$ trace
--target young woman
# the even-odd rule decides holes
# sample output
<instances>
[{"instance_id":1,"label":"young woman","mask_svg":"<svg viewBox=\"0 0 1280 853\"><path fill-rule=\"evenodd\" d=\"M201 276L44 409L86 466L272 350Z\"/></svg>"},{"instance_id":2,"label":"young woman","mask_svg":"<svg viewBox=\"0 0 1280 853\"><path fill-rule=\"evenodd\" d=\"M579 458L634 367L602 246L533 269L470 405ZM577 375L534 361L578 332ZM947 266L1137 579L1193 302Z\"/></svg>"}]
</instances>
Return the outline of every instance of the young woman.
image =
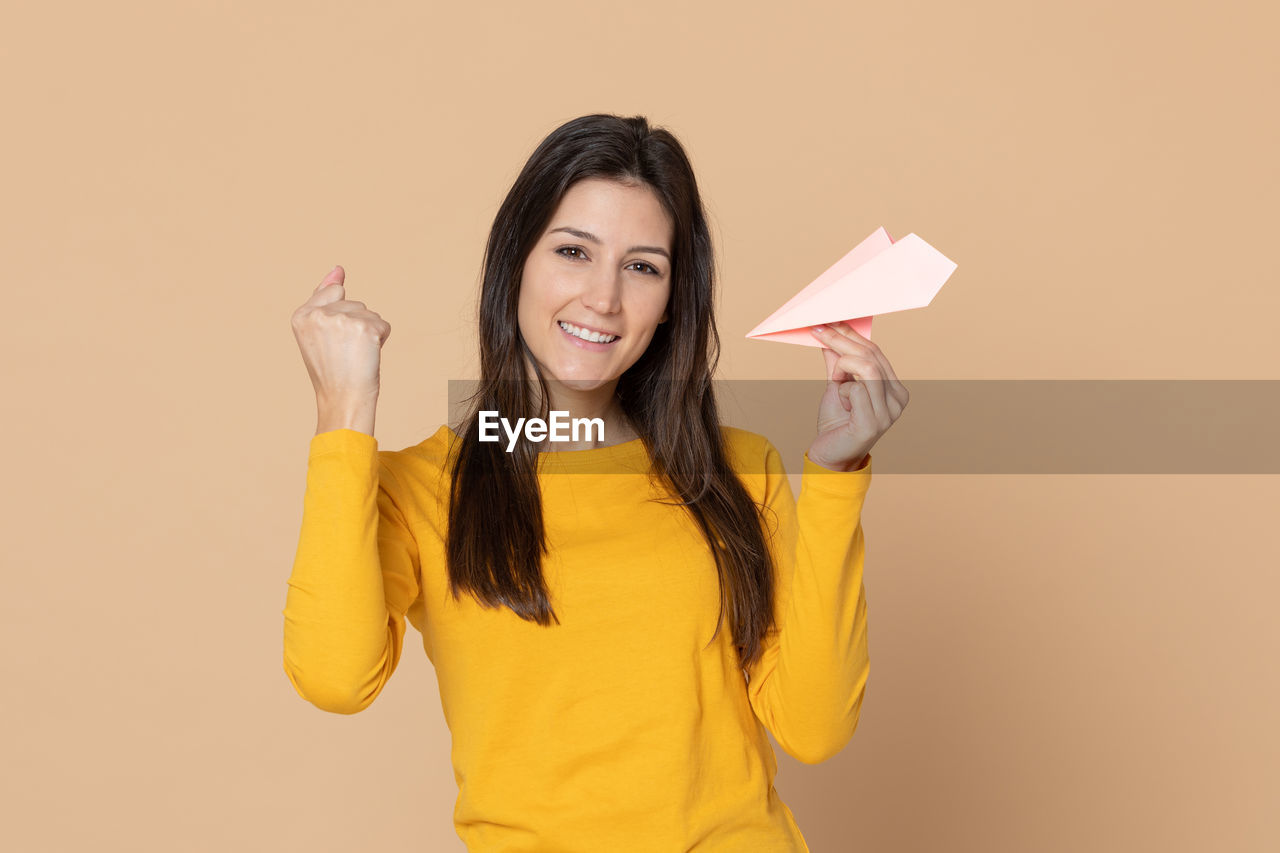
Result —
<instances>
[{"instance_id":1,"label":"young woman","mask_svg":"<svg viewBox=\"0 0 1280 853\"><path fill-rule=\"evenodd\" d=\"M319 422L310 446L301 535L284 608L284 668L297 693L321 709L351 715L374 701L399 663L407 619L420 633L438 678L459 792L453 820L468 849L480 851L805 851L803 836L773 786L777 764L765 731L800 762L821 763L843 748L856 728L869 671L860 512L871 478L871 448L907 405L908 396L879 347L844 326L817 329L829 381L818 405L818 431L805 455L800 498L794 499L778 452L766 437L720 423L710 381L718 356L712 247L694 175L679 141L640 118L590 114L556 128L535 150L498 211L486 248L478 333L482 377L465 422L400 451L379 450L373 434L380 352L391 327L362 303L345 299L343 269L335 268L293 316L293 328L317 394ZM486 411L515 424L522 418L599 418L604 432L556 443L527 432L481 441Z\"/></svg>"}]
</instances>

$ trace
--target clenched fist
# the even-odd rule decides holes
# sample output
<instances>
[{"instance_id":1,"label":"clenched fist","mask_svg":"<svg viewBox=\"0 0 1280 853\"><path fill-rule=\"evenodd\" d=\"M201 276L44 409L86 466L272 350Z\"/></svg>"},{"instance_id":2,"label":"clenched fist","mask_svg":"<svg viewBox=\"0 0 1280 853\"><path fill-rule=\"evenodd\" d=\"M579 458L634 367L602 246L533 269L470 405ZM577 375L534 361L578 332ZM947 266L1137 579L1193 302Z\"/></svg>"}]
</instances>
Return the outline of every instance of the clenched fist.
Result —
<instances>
[{"instance_id":1,"label":"clenched fist","mask_svg":"<svg viewBox=\"0 0 1280 853\"><path fill-rule=\"evenodd\" d=\"M347 300L344 287L345 271L337 265L320 283L308 299L292 314L291 325L313 385L321 412L353 412L375 406L380 387L379 378L381 348L390 335L391 326L362 302Z\"/></svg>"}]
</instances>

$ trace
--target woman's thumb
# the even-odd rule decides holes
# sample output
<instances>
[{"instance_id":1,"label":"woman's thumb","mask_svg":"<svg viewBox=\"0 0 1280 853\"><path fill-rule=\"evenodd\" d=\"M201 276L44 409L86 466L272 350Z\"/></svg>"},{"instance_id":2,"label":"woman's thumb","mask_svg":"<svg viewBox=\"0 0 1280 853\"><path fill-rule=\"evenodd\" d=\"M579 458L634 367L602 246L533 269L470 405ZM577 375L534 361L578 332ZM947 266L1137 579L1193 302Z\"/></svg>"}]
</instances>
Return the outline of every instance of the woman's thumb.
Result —
<instances>
[{"instance_id":1,"label":"woman's thumb","mask_svg":"<svg viewBox=\"0 0 1280 853\"><path fill-rule=\"evenodd\" d=\"M345 279L345 271L340 265L336 265L322 280L315 290L318 291L331 284L343 284Z\"/></svg>"}]
</instances>

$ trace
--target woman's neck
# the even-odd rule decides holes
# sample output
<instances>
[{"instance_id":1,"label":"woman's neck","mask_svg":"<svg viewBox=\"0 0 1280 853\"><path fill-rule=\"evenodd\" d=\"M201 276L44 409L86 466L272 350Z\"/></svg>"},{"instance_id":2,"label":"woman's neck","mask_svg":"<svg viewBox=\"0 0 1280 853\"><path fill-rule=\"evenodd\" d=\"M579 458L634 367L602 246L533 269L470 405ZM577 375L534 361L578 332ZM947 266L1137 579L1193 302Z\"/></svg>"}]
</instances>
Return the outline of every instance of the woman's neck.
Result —
<instances>
[{"instance_id":1,"label":"woman's neck","mask_svg":"<svg viewBox=\"0 0 1280 853\"><path fill-rule=\"evenodd\" d=\"M568 413L568 418L600 419L604 423L603 438L599 439L590 432L591 440L548 443L545 450L549 452L581 450L612 446L632 440L639 437L632 428L616 395L616 380L605 386L587 391L557 387L550 381L551 401L547 411L562 411Z\"/></svg>"}]
</instances>

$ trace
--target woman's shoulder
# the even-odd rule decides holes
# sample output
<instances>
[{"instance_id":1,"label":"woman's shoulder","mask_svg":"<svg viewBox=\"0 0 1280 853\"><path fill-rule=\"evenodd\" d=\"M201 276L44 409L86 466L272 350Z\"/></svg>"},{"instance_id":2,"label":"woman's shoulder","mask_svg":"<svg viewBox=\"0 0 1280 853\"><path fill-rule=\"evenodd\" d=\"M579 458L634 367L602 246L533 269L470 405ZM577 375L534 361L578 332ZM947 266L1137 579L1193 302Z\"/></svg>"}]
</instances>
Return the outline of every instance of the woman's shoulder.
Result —
<instances>
[{"instance_id":1,"label":"woman's shoulder","mask_svg":"<svg viewBox=\"0 0 1280 853\"><path fill-rule=\"evenodd\" d=\"M446 423L440 426L431 436L417 443L398 450L379 450L378 454L381 467L390 474L388 486L406 491L406 498L412 496L420 499L426 494L439 495L442 487L448 487L451 454L456 454L458 437Z\"/></svg>"},{"instance_id":2,"label":"woman's shoulder","mask_svg":"<svg viewBox=\"0 0 1280 853\"><path fill-rule=\"evenodd\" d=\"M454 449L454 444L457 440L457 435L448 424L444 424L428 437L414 444L395 450L379 450L379 457L393 466L418 465L431 465L437 467L442 466Z\"/></svg>"},{"instance_id":3,"label":"woman's shoulder","mask_svg":"<svg viewBox=\"0 0 1280 853\"><path fill-rule=\"evenodd\" d=\"M777 452L770 440L764 435L738 427L722 424L721 429L725 447L732 467L741 473L763 473L765 461L770 452Z\"/></svg>"}]
</instances>

